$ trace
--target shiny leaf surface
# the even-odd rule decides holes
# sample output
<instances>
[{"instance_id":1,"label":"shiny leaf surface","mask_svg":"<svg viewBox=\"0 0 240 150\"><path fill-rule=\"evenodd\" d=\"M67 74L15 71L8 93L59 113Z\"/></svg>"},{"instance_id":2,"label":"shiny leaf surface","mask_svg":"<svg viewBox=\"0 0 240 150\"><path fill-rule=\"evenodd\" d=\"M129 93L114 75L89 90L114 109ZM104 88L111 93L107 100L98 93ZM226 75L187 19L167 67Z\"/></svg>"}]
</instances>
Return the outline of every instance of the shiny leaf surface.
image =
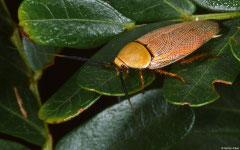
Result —
<instances>
[{"instance_id":1,"label":"shiny leaf surface","mask_svg":"<svg viewBox=\"0 0 240 150\"><path fill-rule=\"evenodd\" d=\"M70 1L68 0L25 0L21 5L18 12L20 22L20 26L22 26L29 37L36 43L40 45L57 46L64 46L80 48L90 48L102 45L111 39L115 35L122 32L127 28L131 28L134 24L131 20L123 16L119 13L107 3L101 0L91 0L93 1L85 0Z\"/></svg>"},{"instance_id":2,"label":"shiny leaf surface","mask_svg":"<svg viewBox=\"0 0 240 150\"><path fill-rule=\"evenodd\" d=\"M206 8L210 10L217 11L240 11L240 1L238 0L193 0L193 2L194 2L200 6L204 8Z\"/></svg>"},{"instance_id":3,"label":"shiny leaf surface","mask_svg":"<svg viewBox=\"0 0 240 150\"><path fill-rule=\"evenodd\" d=\"M184 137L192 128L194 121L194 114L190 107L185 107L175 106L168 103L163 98L161 89L157 88L153 88L149 90L146 90L144 94L139 93L131 97L132 103L136 112L137 123L133 115L127 100L125 100L103 111L84 124L75 129L59 141L56 147L56 150L79 149L93 149L97 150L108 149L155 149L160 147L164 149Z\"/></svg>"},{"instance_id":4,"label":"shiny leaf surface","mask_svg":"<svg viewBox=\"0 0 240 150\"><path fill-rule=\"evenodd\" d=\"M195 6L191 1L187 0L109 0L109 3L121 13L126 16L138 22L155 22L159 21L183 18L194 13L196 8L195 7Z\"/></svg>"},{"instance_id":5,"label":"shiny leaf surface","mask_svg":"<svg viewBox=\"0 0 240 150\"><path fill-rule=\"evenodd\" d=\"M81 113L97 101L100 97L100 95L94 92L88 91L81 88L77 85L76 80L76 75L73 75L53 96L42 106L39 112L39 117L49 123L60 123L71 119L75 117Z\"/></svg>"}]
</instances>

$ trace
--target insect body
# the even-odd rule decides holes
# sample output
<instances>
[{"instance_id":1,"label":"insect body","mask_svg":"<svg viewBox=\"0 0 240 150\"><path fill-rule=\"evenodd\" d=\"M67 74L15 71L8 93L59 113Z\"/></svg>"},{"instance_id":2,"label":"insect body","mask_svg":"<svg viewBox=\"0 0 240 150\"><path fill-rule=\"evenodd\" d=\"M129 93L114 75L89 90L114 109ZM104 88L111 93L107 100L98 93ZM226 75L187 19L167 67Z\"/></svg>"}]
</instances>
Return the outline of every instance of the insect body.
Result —
<instances>
[{"instance_id":1,"label":"insect body","mask_svg":"<svg viewBox=\"0 0 240 150\"><path fill-rule=\"evenodd\" d=\"M158 69L171 64L185 57L193 52L207 41L214 37L220 31L218 23L213 21L195 21L191 22L188 22L171 25L166 27L160 28L149 33L141 37L135 41L128 44L120 51L118 55L113 62L121 69L126 68L131 68L142 69L146 68L151 69Z\"/></svg>"},{"instance_id":2,"label":"insect body","mask_svg":"<svg viewBox=\"0 0 240 150\"><path fill-rule=\"evenodd\" d=\"M206 42L212 38L214 38L220 30L218 22L207 20L209 21L197 21L181 23L168 26L155 30L151 32L124 46L115 59L114 62L118 67L122 71L128 72L128 69L131 68L139 69L142 83L142 89L144 86L144 80L142 74L141 69L151 69L157 72L168 75L177 77L185 83L185 80L180 76L176 74L167 72L160 69L177 61L189 55ZM120 76L124 91L126 96L130 102L126 88L123 79L121 72Z\"/></svg>"}]
</instances>

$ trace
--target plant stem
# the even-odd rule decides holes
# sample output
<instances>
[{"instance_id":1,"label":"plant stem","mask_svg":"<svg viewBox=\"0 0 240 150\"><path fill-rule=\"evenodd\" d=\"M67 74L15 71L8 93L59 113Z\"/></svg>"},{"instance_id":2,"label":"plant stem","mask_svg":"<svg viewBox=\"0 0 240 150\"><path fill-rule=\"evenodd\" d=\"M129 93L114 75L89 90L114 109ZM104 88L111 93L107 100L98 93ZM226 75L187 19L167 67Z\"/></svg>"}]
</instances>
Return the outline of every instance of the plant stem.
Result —
<instances>
[{"instance_id":1,"label":"plant stem","mask_svg":"<svg viewBox=\"0 0 240 150\"><path fill-rule=\"evenodd\" d=\"M184 19L191 20L207 20L211 19L218 20L230 19L240 17L240 12L230 12L228 13L217 13L209 14L197 15L185 16Z\"/></svg>"}]
</instances>

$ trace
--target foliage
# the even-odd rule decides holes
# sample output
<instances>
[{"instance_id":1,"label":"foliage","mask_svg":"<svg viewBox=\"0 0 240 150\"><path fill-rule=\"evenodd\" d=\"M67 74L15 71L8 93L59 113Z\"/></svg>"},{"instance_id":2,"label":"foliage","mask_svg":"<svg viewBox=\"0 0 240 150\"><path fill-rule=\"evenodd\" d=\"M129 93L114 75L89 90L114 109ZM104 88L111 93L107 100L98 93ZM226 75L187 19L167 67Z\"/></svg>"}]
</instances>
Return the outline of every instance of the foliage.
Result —
<instances>
[{"instance_id":1,"label":"foliage","mask_svg":"<svg viewBox=\"0 0 240 150\"><path fill-rule=\"evenodd\" d=\"M2 135L11 137L13 140L0 139L0 149L26 149L36 146L43 149L52 150L51 129L50 132L47 123L55 124L67 121L77 116L80 121L72 130L59 140L56 141L56 149L174 149L218 149L229 146L239 146L240 141L239 92L240 84L237 78L240 72L239 58L240 38L239 30L240 26L240 4L238 0L225 0L221 3L217 0L200 1L196 0L139 0L77 0L73 1L67 0L24 0L19 7L18 14L10 14L11 9L8 10L4 0L0 0L0 87L1 91L0 96L0 131ZM176 78L166 77L162 79L149 70L144 70L145 90L142 94L141 80L138 71L133 69L124 77L136 115L135 118L125 97L118 97L119 103L99 111L93 116L88 115L85 121L81 120L83 115L89 113L88 108L97 107L101 96L101 101L107 98L101 95L114 96L125 96L115 67L86 63L75 72L43 105L39 93L38 84L44 71L53 61L53 55L60 51L64 47L79 48L75 51L87 50L92 52L95 47L98 51L90 59L98 61L111 62L124 45L153 30L158 28L183 21L215 19L222 23L221 37L209 41L196 51L191 56L206 52L218 58L203 58L192 63L183 65L176 63L165 69L180 74L189 84L184 84ZM19 28L14 27L16 20L11 19L14 15L19 17ZM233 86L217 85L218 83L233 84ZM44 89L48 90L48 85L45 85ZM53 139L57 138L52 134Z\"/></svg>"}]
</instances>

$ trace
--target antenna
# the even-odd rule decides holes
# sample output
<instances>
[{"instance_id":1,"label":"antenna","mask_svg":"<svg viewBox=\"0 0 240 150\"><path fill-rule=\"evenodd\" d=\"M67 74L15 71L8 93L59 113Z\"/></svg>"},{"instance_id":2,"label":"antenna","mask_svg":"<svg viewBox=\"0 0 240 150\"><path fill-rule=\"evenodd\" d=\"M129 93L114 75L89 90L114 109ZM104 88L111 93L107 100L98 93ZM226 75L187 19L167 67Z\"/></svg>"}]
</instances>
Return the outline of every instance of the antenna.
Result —
<instances>
[{"instance_id":1,"label":"antenna","mask_svg":"<svg viewBox=\"0 0 240 150\"><path fill-rule=\"evenodd\" d=\"M35 51L35 53L38 53L42 55L46 55L59 57L69 59L80 61L87 62L94 64L101 65L108 65L106 66L110 65L114 65L113 64L112 62L106 62L95 60L94 60L87 58L76 56L68 56L59 54L55 54L44 52ZM29 51L27 50L21 50L24 51ZM10 47L12 49L16 49L11 47Z\"/></svg>"},{"instance_id":2,"label":"antenna","mask_svg":"<svg viewBox=\"0 0 240 150\"><path fill-rule=\"evenodd\" d=\"M94 64L107 65L111 65L114 63L108 62L106 62L94 60L82 57L76 56L69 56L58 54L52 54L41 52L39 52L39 53L48 55L60 57L70 59L79 61L83 61L88 62Z\"/></svg>"}]
</instances>

